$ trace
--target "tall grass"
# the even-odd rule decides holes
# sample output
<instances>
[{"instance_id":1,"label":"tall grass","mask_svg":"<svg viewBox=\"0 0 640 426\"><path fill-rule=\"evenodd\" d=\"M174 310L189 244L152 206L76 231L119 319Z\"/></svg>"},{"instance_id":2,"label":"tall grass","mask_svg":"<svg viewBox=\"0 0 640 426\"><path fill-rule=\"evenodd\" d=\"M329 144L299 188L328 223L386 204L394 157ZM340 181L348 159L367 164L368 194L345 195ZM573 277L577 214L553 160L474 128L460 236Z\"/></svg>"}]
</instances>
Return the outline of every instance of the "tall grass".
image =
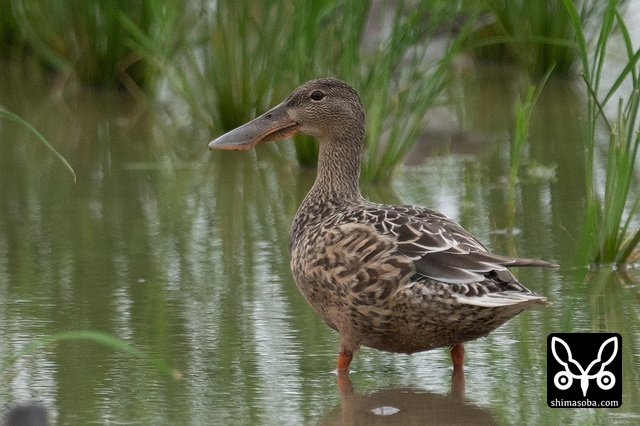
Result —
<instances>
[{"instance_id":1,"label":"tall grass","mask_svg":"<svg viewBox=\"0 0 640 426\"><path fill-rule=\"evenodd\" d=\"M578 53L574 47L575 36L571 18L563 4L557 1L539 0L485 0L481 2L467 2L469 7L485 14L482 21L467 42L473 53L480 59L513 63L525 71L531 76L540 76L553 66L554 73L561 75L571 74L575 69L576 62L579 61ZM595 0L573 0L575 9L579 11L581 26L588 38L592 31L598 28L606 2Z\"/></svg>"},{"instance_id":2,"label":"tall grass","mask_svg":"<svg viewBox=\"0 0 640 426\"><path fill-rule=\"evenodd\" d=\"M292 37L293 45L287 59L292 64L288 81L300 83L321 76L337 76L353 84L359 81L358 72L365 64L360 62L362 42L366 31L367 18L372 8L372 2L368 0L356 2L326 0L313 2L314 8L299 8L295 9L297 16L292 21ZM311 166L316 164L318 154L317 141L306 135L294 135L294 141L297 160L302 165Z\"/></svg>"},{"instance_id":3,"label":"tall grass","mask_svg":"<svg viewBox=\"0 0 640 426\"><path fill-rule=\"evenodd\" d=\"M143 1L116 0L100 1L77 0L46 2L36 0L14 0L3 2L0 34L3 38L0 43L23 43L47 67L73 75L82 83L95 87L110 88L135 85L144 89L153 88L159 71L154 65L144 61L132 43L129 31L122 23L123 16L136 24L136 28L150 36L158 37L163 43L176 38L178 34L166 28L167 21L162 21L155 11L161 8L167 10L185 10L187 6L173 2L166 3L153 0Z\"/></svg>"},{"instance_id":4,"label":"tall grass","mask_svg":"<svg viewBox=\"0 0 640 426\"><path fill-rule=\"evenodd\" d=\"M589 51L578 11L571 0L562 0L570 15L577 38L577 46L583 69L582 74L587 90L587 115L585 123L587 186L586 190L587 212L585 232L588 250L587 256L590 262L623 264L629 261L640 240L640 230L631 231L632 221L640 203L640 196L633 199L630 190L635 171L635 166L640 140L638 136L638 112L640 105L640 75L637 67L640 51L633 47L628 29L617 8L618 0L608 0L594 52ZM602 87L607 50L615 26L619 27L625 47L627 63L615 78L609 88ZM603 122L609 133L604 176L600 176L596 168L596 160L599 155L599 127ZM611 116L609 104L617 100L615 115ZM617 95L624 84L631 84L631 89ZM604 188L599 188L597 183L604 179Z\"/></svg>"},{"instance_id":5,"label":"tall grass","mask_svg":"<svg viewBox=\"0 0 640 426\"><path fill-rule=\"evenodd\" d=\"M423 123L426 111L434 102L445 84L447 67L457 46L456 40L445 47L437 60L428 56L427 48L432 37L443 23L451 20L455 11L440 0L425 1L415 5L402 1L391 4L361 1L324 0L302 4L290 1L219 0L214 6L201 3L202 17L192 33L191 48L172 60L163 59L169 66L170 86L189 108L190 114L216 134L231 130L271 107L303 81L322 76L333 76L346 80L359 91L367 112L367 137L362 169L364 177L374 181L388 178L414 143ZM295 143L298 161L303 164L314 164L317 158L315 142L303 136L296 136ZM372 22L379 23L380 28L369 28Z\"/></svg>"},{"instance_id":6,"label":"tall grass","mask_svg":"<svg viewBox=\"0 0 640 426\"><path fill-rule=\"evenodd\" d=\"M295 32L301 34L308 28L322 28L318 23L327 22L323 32L332 36L314 35L310 40L325 39L314 48L308 44L298 46L298 55L292 59L299 82L322 75L333 75L345 80L354 86L361 96L367 115L367 133L362 161L362 176L369 181L386 181L402 161L415 142L424 124L427 111L436 101L446 83L451 60L458 50L461 37L453 37L448 33L449 41L442 43L441 52L436 54L430 48L436 33L453 20L458 10L438 0L429 0L411 6L403 0L391 5L368 2L329 2L320 22L307 22ZM297 147L298 157L311 158L308 152L301 153L303 149L313 149L314 145L298 143ZM381 27L374 29L375 23ZM385 22L391 23L385 28Z\"/></svg>"},{"instance_id":7,"label":"tall grass","mask_svg":"<svg viewBox=\"0 0 640 426\"><path fill-rule=\"evenodd\" d=\"M258 2L247 0L222 0L214 3L203 1L198 2L199 18L192 28L184 28L190 47L174 58L163 58L167 66L171 87L189 108L190 114L213 131L221 133L237 127L271 106L272 99L283 96L284 92L276 92L274 81L283 79L286 45L291 36L289 24L296 17L291 14L292 5L288 2L269 0Z\"/></svg>"},{"instance_id":8,"label":"tall grass","mask_svg":"<svg viewBox=\"0 0 640 426\"><path fill-rule=\"evenodd\" d=\"M336 76L347 81L359 90L368 113L368 133L363 164L363 175L370 180L383 180L389 177L414 143L423 124L426 111L435 101L446 81L447 67L459 43L456 37L435 55L428 49L435 34L448 22L452 22L458 9L441 0L382 2L373 1L321 0L302 2L290 0L195 0L186 4L153 0L133 2L127 0L48 2L33 0L14 0L3 3L0 34L8 44L23 44L48 67L64 72L91 86L110 88L124 86L134 93L154 93L159 75L166 76L168 83L158 93L163 97L170 89L169 103L187 105L189 117L218 134L235 128L272 106L300 83L321 76ZM295 136L295 149L300 164L314 164L317 159L316 142L305 136Z\"/></svg>"},{"instance_id":9,"label":"tall grass","mask_svg":"<svg viewBox=\"0 0 640 426\"><path fill-rule=\"evenodd\" d=\"M463 35L449 37L438 58L428 51L434 38L444 23L452 22L456 11L439 1L423 2L409 13L405 13L401 1L394 13L389 37L381 41L373 55L364 57L368 64L358 78L354 77L367 111L367 135L363 160L362 171L365 178L375 181L386 181L411 149L424 125L428 109L435 104L447 82L452 58L458 53ZM462 29L462 34L470 28L470 21Z\"/></svg>"},{"instance_id":10,"label":"tall grass","mask_svg":"<svg viewBox=\"0 0 640 426\"><path fill-rule=\"evenodd\" d=\"M543 89L546 82L553 71L553 67L547 70L540 83L536 86L530 85L524 98L516 100L516 115L515 130L510 149L510 163L509 184L507 198L506 224L508 228L513 228L516 209L516 203L515 190L521 163L523 148L528 137L532 111Z\"/></svg>"}]
</instances>

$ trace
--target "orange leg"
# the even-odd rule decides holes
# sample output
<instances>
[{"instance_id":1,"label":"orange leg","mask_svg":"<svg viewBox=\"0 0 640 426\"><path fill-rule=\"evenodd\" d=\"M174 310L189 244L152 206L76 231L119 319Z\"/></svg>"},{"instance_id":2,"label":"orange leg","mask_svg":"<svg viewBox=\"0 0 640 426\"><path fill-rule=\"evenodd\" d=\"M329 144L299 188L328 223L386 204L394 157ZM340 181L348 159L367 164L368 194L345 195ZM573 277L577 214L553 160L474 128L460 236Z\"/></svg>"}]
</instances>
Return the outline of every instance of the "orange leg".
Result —
<instances>
[{"instance_id":1,"label":"orange leg","mask_svg":"<svg viewBox=\"0 0 640 426\"><path fill-rule=\"evenodd\" d=\"M454 371L459 369L463 369L464 365L464 347L463 343L459 343L451 347L451 356L453 364Z\"/></svg>"},{"instance_id":2,"label":"orange leg","mask_svg":"<svg viewBox=\"0 0 640 426\"><path fill-rule=\"evenodd\" d=\"M353 353L351 351L345 350L344 351L339 353L338 355L337 364L337 370L340 371L340 370L344 370L348 371L348 369L353 357Z\"/></svg>"},{"instance_id":3,"label":"orange leg","mask_svg":"<svg viewBox=\"0 0 640 426\"><path fill-rule=\"evenodd\" d=\"M453 371L451 381L452 395L460 399L464 399L465 393L464 361L464 345L461 343L454 345L451 349L451 356L453 364Z\"/></svg>"},{"instance_id":4,"label":"orange leg","mask_svg":"<svg viewBox=\"0 0 640 426\"><path fill-rule=\"evenodd\" d=\"M350 395L354 393L353 386L351 381L349 377L349 366L352 360L353 356L353 352L343 349L338 355L337 364L337 368L336 372L338 381L338 388L341 395Z\"/></svg>"}]
</instances>

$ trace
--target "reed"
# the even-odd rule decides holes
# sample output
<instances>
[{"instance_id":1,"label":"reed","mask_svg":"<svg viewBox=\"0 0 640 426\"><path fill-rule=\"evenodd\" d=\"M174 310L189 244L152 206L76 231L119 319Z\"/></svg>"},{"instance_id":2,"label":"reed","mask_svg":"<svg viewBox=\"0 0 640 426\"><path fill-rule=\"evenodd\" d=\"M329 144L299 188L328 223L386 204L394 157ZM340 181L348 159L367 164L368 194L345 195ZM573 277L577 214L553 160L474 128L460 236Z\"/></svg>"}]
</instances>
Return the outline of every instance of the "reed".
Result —
<instances>
[{"instance_id":1,"label":"reed","mask_svg":"<svg viewBox=\"0 0 640 426\"><path fill-rule=\"evenodd\" d=\"M285 67L282 55L291 36L288 23L292 18L289 3L273 0L258 2L247 0L221 0L212 5L205 1L199 2L197 8L201 13L183 30L189 47L174 57L162 57L169 80L169 87L175 97L189 109L189 115L215 133L222 133L237 127L270 107L273 100L285 94L277 91L273 81L282 78Z\"/></svg>"},{"instance_id":2,"label":"reed","mask_svg":"<svg viewBox=\"0 0 640 426\"><path fill-rule=\"evenodd\" d=\"M0 34L5 39L0 41L19 45L23 43L46 67L72 75L81 83L95 87L108 88L134 85L146 89L153 87L158 71L152 64L142 60L140 53L132 45L129 30L122 23L123 17L135 23L137 28L149 35L169 39L176 36L172 31L164 32L158 31L165 23L153 19L155 10L163 7L170 10L178 6L164 5L155 0L133 2L126 0L95 1L73 0L62 2L43 2L36 0L15 0L4 2L1 8L3 29Z\"/></svg>"},{"instance_id":3,"label":"reed","mask_svg":"<svg viewBox=\"0 0 640 426\"><path fill-rule=\"evenodd\" d=\"M506 224L507 228L513 228L516 209L516 185L520 168L523 147L527 139L529 123L534 103L534 96L536 93L536 89L533 85L528 88L524 101L519 98L516 103L516 116L515 133L510 148L510 164L509 183L507 196L506 213Z\"/></svg>"},{"instance_id":4,"label":"reed","mask_svg":"<svg viewBox=\"0 0 640 426\"><path fill-rule=\"evenodd\" d=\"M298 80L302 81L318 75L334 75L351 83L360 94L367 114L367 133L362 161L362 177L370 181L387 181L415 143L424 125L427 111L437 100L447 82L449 66L453 57L459 50L464 36L453 34L453 22L459 10L439 0L429 0L410 7L407 2L399 1L391 7L370 2L334 2L318 17L325 17L316 23L308 22L295 30L300 36L306 28L321 28L321 22L327 22L329 26L322 33L331 35L314 48L306 44L299 45L293 61ZM298 157L313 158L314 144L307 142L297 142ZM439 39L443 46L440 53L434 55L431 44L440 35L445 35ZM472 18L456 30L464 34L470 27ZM324 39L314 34L310 40ZM383 22L392 23L384 29ZM374 28L376 23L382 27Z\"/></svg>"},{"instance_id":5,"label":"reed","mask_svg":"<svg viewBox=\"0 0 640 426\"><path fill-rule=\"evenodd\" d=\"M511 229L514 225L516 207L516 186L521 164L523 148L528 138L529 130L529 126L533 109L548 79L553 71L553 67L550 67L537 86L533 85L529 86L524 97L516 101L516 112L514 134L510 148L510 163L509 184L507 196L506 226Z\"/></svg>"},{"instance_id":6,"label":"reed","mask_svg":"<svg viewBox=\"0 0 640 426\"><path fill-rule=\"evenodd\" d=\"M387 180L416 140L427 110L435 101L445 85L448 65L459 45L458 38L453 38L438 59L433 59L427 49L432 38L455 13L450 6L439 0L421 2L412 8L405 1L375 6L371 1L355 2L327 0L303 4L271 0L256 2L248 0L220 0L212 9L205 9L189 43L192 47L173 60L164 59L164 63L169 65L170 87L188 108L190 116L203 123L216 135L237 127L272 106L299 84L309 79L324 76L333 76L346 80L359 91L367 112L367 134L362 170L365 180ZM296 157L301 164L312 165L317 161L317 146L310 137L295 136Z\"/></svg>"},{"instance_id":7,"label":"reed","mask_svg":"<svg viewBox=\"0 0 640 426\"><path fill-rule=\"evenodd\" d=\"M634 197L630 191L635 171L635 163L640 143L638 136L638 112L640 105L640 77L637 67L640 51L634 48L626 25L617 8L619 1L608 0L594 52L589 51L577 7L569 0L562 0L571 17L577 41L577 48L583 69L582 74L587 90L587 114L585 122L586 172L587 177L586 196L585 246L587 261L598 264L606 263L623 264L629 262L640 240L640 230L632 231L633 219L640 203L640 197ZM625 49L627 62L609 87L603 87L603 76L608 47L615 26L620 30ZM603 123L609 136L607 145L603 150L600 129ZM601 156L605 158L604 177L597 171L597 159ZM632 86L623 93L618 90L626 84ZM617 101L612 117L610 104Z\"/></svg>"},{"instance_id":8,"label":"reed","mask_svg":"<svg viewBox=\"0 0 640 426\"><path fill-rule=\"evenodd\" d=\"M360 77L358 87L367 110L368 130L365 146L362 171L365 178L374 181L384 181L389 179L393 172L402 162L416 141L424 125L428 109L436 103L448 80L451 61L460 48L465 33L470 27L470 19L457 36L448 35L448 41L439 57L430 56L429 48L436 35L443 27L444 23L453 21L457 11L437 1L422 3L409 14L404 14L402 1L394 12L389 38L378 44L378 48L370 58L365 74Z\"/></svg>"},{"instance_id":9,"label":"reed","mask_svg":"<svg viewBox=\"0 0 640 426\"><path fill-rule=\"evenodd\" d=\"M287 56L287 62L291 64L290 75L286 80L300 83L321 76L337 76L355 85L361 81L359 73L361 67L367 67L367 62L361 62L363 43L367 29L367 19L373 5L370 0L355 2L327 0L313 3L315 8L296 8L294 11L297 16L291 21L293 45ZM294 141L297 160L301 165L312 166L317 163L318 150L317 141L305 135L294 135Z\"/></svg>"},{"instance_id":10,"label":"reed","mask_svg":"<svg viewBox=\"0 0 640 426\"><path fill-rule=\"evenodd\" d=\"M484 15L476 30L472 33L467 41L467 45L476 56L483 60L499 61L513 63L532 76L542 76L549 68L554 67L554 73L561 75L572 74L579 59L574 43L575 36L571 18L562 3L556 1L540 0L486 0L482 2L468 2L467 6ZM604 12L603 2L595 0L574 0L574 6L579 12L581 26L585 34L591 34L598 26Z\"/></svg>"},{"instance_id":11,"label":"reed","mask_svg":"<svg viewBox=\"0 0 640 426\"><path fill-rule=\"evenodd\" d=\"M165 76L167 82L157 94L172 105L186 106L188 118L204 124L214 134L231 130L272 106L303 81L321 76L337 76L355 86L361 94L368 113L368 133L363 161L363 176L370 180L386 180L401 162L417 138L427 110L435 101L446 83L448 65L459 44L456 36L435 59L428 50L435 35L442 30L444 23L453 21L458 10L441 0L427 0L417 4L401 1L391 3L367 1L321 0L311 2L235 0L195 1L185 5L150 0L143 2L116 0L105 2L70 1L65 3L16 0L5 6L10 13L5 20L16 23L21 40L48 66L75 76L83 83L98 87L125 87L132 92L155 93L157 76ZM300 164L315 164L318 155L315 140L297 135L295 143L297 157Z\"/></svg>"}]
</instances>

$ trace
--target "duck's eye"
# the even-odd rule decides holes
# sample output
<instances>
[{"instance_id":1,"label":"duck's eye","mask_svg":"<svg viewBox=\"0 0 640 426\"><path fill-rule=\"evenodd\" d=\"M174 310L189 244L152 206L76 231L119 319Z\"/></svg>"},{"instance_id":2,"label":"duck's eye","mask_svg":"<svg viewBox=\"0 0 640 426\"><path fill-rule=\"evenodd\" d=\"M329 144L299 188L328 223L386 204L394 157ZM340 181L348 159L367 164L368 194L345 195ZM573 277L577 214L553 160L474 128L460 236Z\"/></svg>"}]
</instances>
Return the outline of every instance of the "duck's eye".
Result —
<instances>
[{"instance_id":1,"label":"duck's eye","mask_svg":"<svg viewBox=\"0 0 640 426\"><path fill-rule=\"evenodd\" d=\"M323 96L325 96L323 92L319 90L315 90L311 95L311 99L315 101L319 101L325 97Z\"/></svg>"}]
</instances>

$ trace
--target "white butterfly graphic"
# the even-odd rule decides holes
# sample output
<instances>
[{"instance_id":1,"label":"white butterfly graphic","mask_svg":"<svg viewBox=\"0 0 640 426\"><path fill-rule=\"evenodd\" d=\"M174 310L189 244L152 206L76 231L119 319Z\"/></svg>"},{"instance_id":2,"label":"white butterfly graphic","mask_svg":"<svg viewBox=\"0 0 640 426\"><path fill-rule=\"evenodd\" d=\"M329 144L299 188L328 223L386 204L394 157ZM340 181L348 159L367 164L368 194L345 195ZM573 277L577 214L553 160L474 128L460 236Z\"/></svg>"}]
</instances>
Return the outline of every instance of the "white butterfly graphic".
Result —
<instances>
[{"instance_id":1,"label":"white butterfly graphic","mask_svg":"<svg viewBox=\"0 0 640 426\"><path fill-rule=\"evenodd\" d=\"M599 349L597 358L589 364L587 368L583 369L581 365L573 358L572 353L566 342L559 338L554 336L551 341L551 347L553 355L558 363L564 366L565 370L557 373L554 378L554 383L557 388L564 391L573 385L573 379L579 379L584 398L588 388L590 379L595 379L598 386L603 390L609 390L615 385L616 381L615 377L610 371L605 371L605 367L612 362L616 355L618 350L618 342L616 337L612 337L603 342ZM607 361L601 361L605 347L611 343L613 344L613 353ZM562 345L568 356L567 360L563 361L556 350L557 345ZM576 375L570 371L569 363L573 364L577 367L581 374ZM592 368L599 363L601 363L599 371L594 374L589 374Z\"/></svg>"}]
</instances>

